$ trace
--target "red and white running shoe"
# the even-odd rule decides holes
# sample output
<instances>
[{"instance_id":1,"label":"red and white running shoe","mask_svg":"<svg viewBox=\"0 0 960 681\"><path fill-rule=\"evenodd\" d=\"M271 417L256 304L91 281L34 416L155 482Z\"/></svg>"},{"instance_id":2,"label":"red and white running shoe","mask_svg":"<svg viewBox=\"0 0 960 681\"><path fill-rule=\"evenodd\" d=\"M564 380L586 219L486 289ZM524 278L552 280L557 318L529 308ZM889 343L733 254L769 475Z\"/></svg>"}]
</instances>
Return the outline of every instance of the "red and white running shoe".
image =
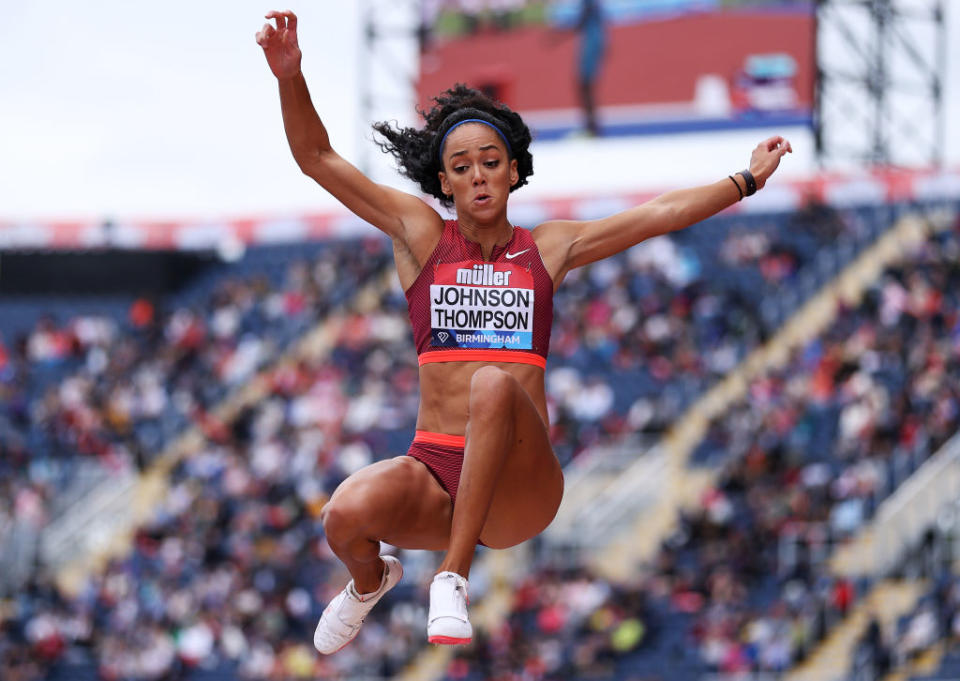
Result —
<instances>
[{"instance_id":1,"label":"red and white running shoe","mask_svg":"<svg viewBox=\"0 0 960 681\"><path fill-rule=\"evenodd\" d=\"M320 653L331 654L339 650L356 637L367 615L376 603L399 582L403 574L403 569L399 560L394 556L380 556L385 565L380 587L375 592L360 595L356 591L353 579L324 609L314 635L314 646Z\"/></svg>"},{"instance_id":2,"label":"red and white running shoe","mask_svg":"<svg viewBox=\"0 0 960 681\"><path fill-rule=\"evenodd\" d=\"M468 619L467 606L469 604L468 581L457 573L445 571L436 575L431 583L428 620L428 639L429 643L453 645L470 643L472 639L472 628Z\"/></svg>"}]
</instances>

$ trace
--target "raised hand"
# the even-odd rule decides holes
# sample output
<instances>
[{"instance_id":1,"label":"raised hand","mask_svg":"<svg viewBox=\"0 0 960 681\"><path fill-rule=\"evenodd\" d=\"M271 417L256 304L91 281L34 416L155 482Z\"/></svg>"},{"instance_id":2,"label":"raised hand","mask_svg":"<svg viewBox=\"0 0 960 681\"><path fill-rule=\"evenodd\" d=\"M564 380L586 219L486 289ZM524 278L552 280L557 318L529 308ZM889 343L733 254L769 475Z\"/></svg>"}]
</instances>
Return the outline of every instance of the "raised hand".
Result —
<instances>
[{"instance_id":1,"label":"raised hand","mask_svg":"<svg viewBox=\"0 0 960 681\"><path fill-rule=\"evenodd\" d=\"M756 181L758 191L764 186L766 181L778 167L781 158L787 153L792 153L792 147L789 141L781 136L774 136L760 143L752 153L749 169Z\"/></svg>"},{"instance_id":2,"label":"raised hand","mask_svg":"<svg viewBox=\"0 0 960 681\"><path fill-rule=\"evenodd\" d=\"M298 45L297 36L297 17L292 11L270 11L265 15L268 21L256 35L256 41L263 48L265 56L274 75L279 79L289 79L299 74L301 69L301 51ZM269 22L270 18L276 21L276 27Z\"/></svg>"}]
</instances>

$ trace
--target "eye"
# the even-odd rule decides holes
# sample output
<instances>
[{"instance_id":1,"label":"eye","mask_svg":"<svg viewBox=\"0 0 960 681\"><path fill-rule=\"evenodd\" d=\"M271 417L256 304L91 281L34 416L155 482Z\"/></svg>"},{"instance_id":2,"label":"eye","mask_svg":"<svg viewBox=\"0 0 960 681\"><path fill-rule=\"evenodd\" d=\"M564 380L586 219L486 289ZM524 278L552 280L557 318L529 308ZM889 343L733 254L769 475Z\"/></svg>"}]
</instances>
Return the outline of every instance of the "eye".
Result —
<instances>
[{"instance_id":1,"label":"eye","mask_svg":"<svg viewBox=\"0 0 960 681\"><path fill-rule=\"evenodd\" d=\"M494 160L489 160L485 162L485 166L489 168L494 168L498 166L499 164L499 159L492 159Z\"/></svg>"},{"instance_id":2,"label":"eye","mask_svg":"<svg viewBox=\"0 0 960 681\"><path fill-rule=\"evenodd\" d=\"M461 173L465 172L468 168L468 166L466 165L456 165L458 166L454 166L454 171L457 173Z\"/></svg>"}]
</instances>

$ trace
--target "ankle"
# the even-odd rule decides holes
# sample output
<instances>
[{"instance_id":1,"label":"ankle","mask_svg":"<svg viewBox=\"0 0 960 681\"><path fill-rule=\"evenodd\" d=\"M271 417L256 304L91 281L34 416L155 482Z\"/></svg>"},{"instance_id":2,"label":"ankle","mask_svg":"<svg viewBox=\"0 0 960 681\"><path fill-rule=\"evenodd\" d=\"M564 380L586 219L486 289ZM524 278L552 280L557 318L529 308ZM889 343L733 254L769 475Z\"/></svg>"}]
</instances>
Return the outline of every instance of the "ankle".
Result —
<instances>
[{"instance_id":1,"label":"ankle","mask_svg":"<svg viewBox=\"0 0 960 681\"><path fill-rule=\"evenodd\" d=\"M382 587L386 566L382 558L378 557L375 563L371 563L371 569L362 575L354 576L354 589L359 596L365 596L376 592Z\"/></svg>"},{"instance_id":2,"label":"ankle","mask_svg":"<svg viewBox=\"0 0 960 681\"><path fill-rule=\"evenodd\" d=\"M451 565L449 566L442 564L437 570L434 576L436 576L444 572L451 572L456 574L466 580L469 580L469 566L461 566Z\"/></svg>"}]
</instances>

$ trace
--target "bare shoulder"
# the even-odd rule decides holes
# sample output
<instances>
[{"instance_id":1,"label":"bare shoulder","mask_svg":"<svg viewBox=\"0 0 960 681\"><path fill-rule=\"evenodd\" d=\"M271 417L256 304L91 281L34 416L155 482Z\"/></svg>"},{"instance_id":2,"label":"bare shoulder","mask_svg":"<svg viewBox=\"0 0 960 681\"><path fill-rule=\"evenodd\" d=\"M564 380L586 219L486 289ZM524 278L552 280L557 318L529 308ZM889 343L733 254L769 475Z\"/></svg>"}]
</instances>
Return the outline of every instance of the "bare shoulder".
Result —
<instances>
[{"instance_id":1,"label":"bare shoulder","mask_svg":"<svg viewBox=\"0 0 960 681\"><path fill-rule=\"evenodd\" d=\"M408 251L417 263L421 266L428 260L440 239L444 229L444 219L435 209L419 197L394 189L388 190L395 193L395 201L400 209L399 213L402 217L403 228L401 234L394 237L394 241L400 241L404 250Z\"/></svg>"},{"instance_id":2,"label":"bare shoulder","mask_svg":"<svg viewBox=\"0 0 960 681\"><path fill-rule=\"evenodd\" d=\"M417 197L407 195L405 200L410 199L418 202L428 210L424 212L407 212L403 221L403 230L392 238L395 264L402 288L406 291L415 281L431 257L442 237L445 226L445 222L438 212Z\"/></svg>"},{"instance_id":3,"label":"bare shoulder","mask_svg":"<svg viewBox=\"0 0 960 681\"><path fill-rule=\"evenodd\" d=\"M571 239L579 222L570 220L550 220L539 224L531 230L533 238L540 250L553 247L557 244L561 244Z\"/></svg>"},{"instance_id":4,"label":"bare shoulder","mask_svg":"<svg viewBox=\"0 0 960 681\"><path fill-rule=\"evenodd\" d=\"M538 225L530 232L545 265L556 286L560 283L568 270L567 262L571 246L574 242L579 222L567 220L549 220Z\"/></svg>"}]
</instances>

